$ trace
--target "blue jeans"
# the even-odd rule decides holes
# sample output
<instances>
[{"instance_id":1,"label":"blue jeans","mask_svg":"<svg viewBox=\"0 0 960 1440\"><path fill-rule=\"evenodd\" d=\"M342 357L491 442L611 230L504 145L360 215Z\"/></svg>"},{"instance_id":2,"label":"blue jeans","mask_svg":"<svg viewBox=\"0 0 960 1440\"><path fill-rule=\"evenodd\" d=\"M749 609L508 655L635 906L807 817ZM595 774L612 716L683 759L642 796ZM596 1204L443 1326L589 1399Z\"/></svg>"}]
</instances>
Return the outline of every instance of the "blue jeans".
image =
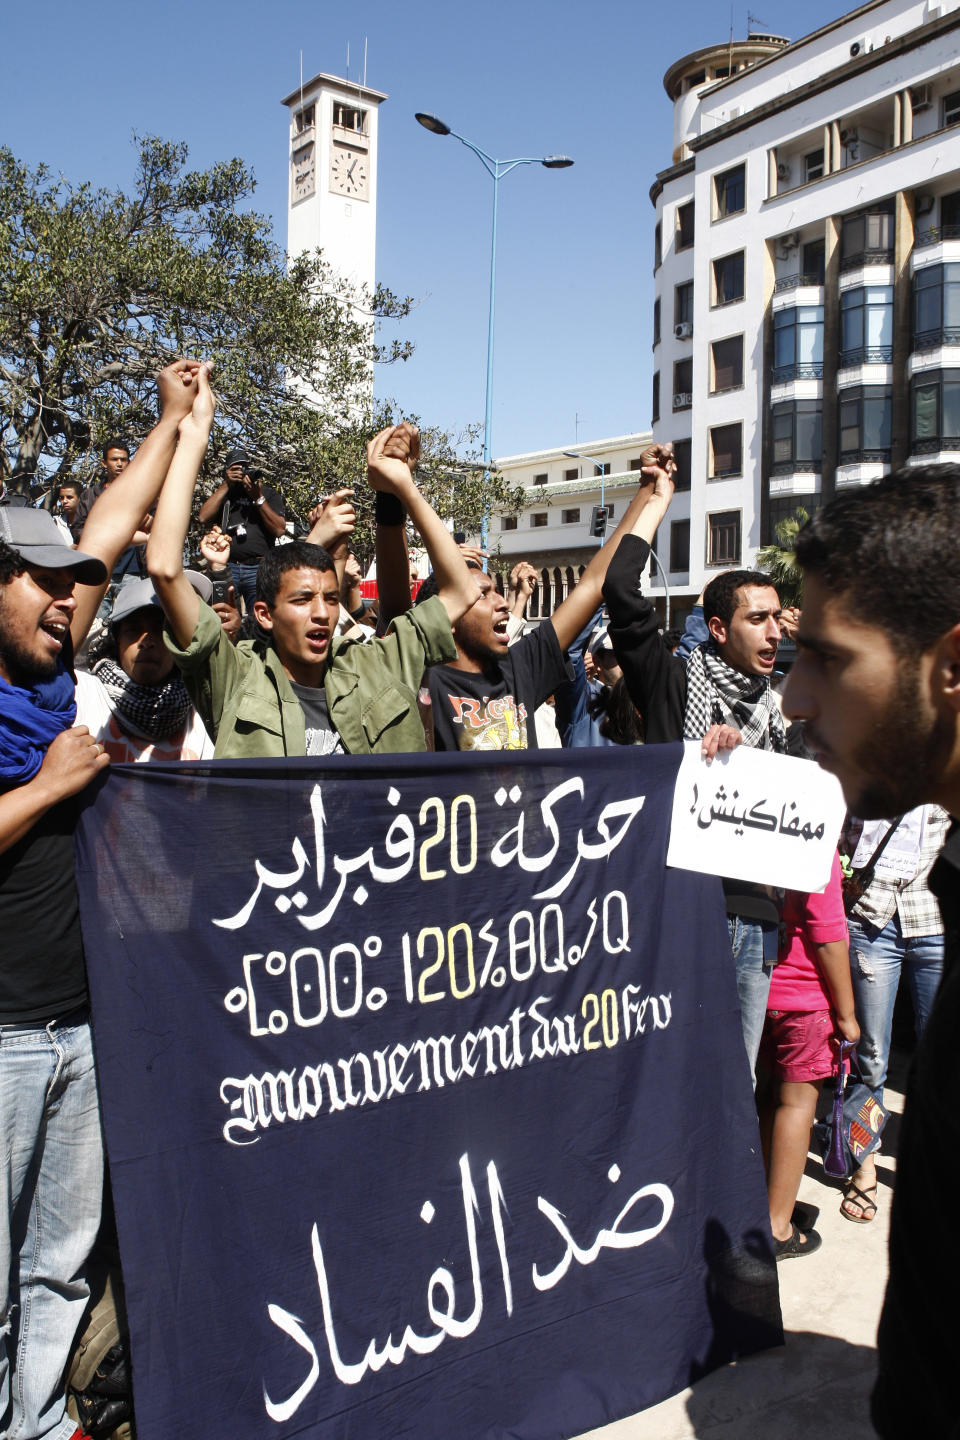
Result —
<instances>
[{"instance_id":1,"label":"blue jeans","mask_svg":"<svg viewBox=\"0 0 960 1440\"><path fill-rule=\"evenodd\" d=\"M230 561L229 566L237 593L238 601L242 596L245 614L253 615L253 607L256 597L256 589L259 564L247 565Z\"/></svg>"},{"instance_id":2,"label":"blue jeans","mask_svg":"<svg viewBox=\"0 0 960 1440\"><path fill-rule=\"evenodd\" d=\"M916 1033L919 1039L929 1014L942 976L944 947L941 934L905 939L896 913L883 929L879 930L851 917L849 921L850 960L857 1020L862 1030L856 1057L863 1080L881 1103L888 1065L894 1008L902 967L906 974L913 1004Z\"/></svg>"},{"instance_id":3,"label":"blue jeans","mask_svg":"<svg viewBox=\"0 0 960 1440\"><path fill-rule=\"evenodd\" d=\"M70 1017L65 1024L0 1026L0 1201L4 1213L0 1219L0 1434L12 1440L67 1440L77 1428L65 1411L65 1370L90 1292L83 1270L99 1228L103 1181L103 1152L90 1027L84 1018Z\"/></svg>"},{"instance_id":4,"label":"blue jeans","mask_svg":"<svg viewBox=\"0 0 960 1440\"><path fill-rule=\"evenodd\" d=\"M751 1081L756 1084L756 1065L766 1013L772 965L776 952L777 927L734 915L728 915L728 929L735 966L744 1041L751 1073Z\"/></svg>"}]
</instances>

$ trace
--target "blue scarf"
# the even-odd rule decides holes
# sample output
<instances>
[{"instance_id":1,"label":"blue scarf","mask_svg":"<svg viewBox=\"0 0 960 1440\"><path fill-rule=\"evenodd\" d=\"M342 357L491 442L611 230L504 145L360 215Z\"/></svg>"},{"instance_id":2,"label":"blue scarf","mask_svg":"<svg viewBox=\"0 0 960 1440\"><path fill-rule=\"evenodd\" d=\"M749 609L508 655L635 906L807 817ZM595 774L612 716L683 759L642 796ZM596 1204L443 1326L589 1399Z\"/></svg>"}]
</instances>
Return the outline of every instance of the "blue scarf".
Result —
<instances>
[{"instance_id":1,"label":"blue scarf","mask_svg":"<svg viewBox=\"0 0 960 1440\"><path fill-rule=\"evenodd\" d=\"M42 682L29 689L11 685L0 676L0 780L19 784L31 780L40 769L47 747L60 733L74 724L77 711L73 678L61 661L54 679Z\"/></svg>"}]
</instances>

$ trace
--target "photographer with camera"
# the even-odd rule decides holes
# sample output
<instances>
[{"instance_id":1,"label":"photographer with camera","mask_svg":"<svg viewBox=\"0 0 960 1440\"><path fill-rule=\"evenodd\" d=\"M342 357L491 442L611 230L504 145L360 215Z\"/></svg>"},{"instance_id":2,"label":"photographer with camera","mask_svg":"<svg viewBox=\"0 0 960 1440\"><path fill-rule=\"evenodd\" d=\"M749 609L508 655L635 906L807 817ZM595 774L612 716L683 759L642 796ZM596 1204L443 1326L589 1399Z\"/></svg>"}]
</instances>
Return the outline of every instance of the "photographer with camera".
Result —
<instances>
[{"instance_id":1,"label":"photographer with camera","mask_svg":"<svg viewBox=\"0 0 960 1440\"><path fill-rule=\"evenodd\" d=\"M199 510L199 521L204 525L216 524L230 539L229 564L238 595L242 596L246 612L251 615L256 597L256 581L260 562L285 531L285 506L278 492L262 484L262 471L251 467L250 457L243 449L232 449L225 456L223 481Z\"/></svg>"}]
</instances>

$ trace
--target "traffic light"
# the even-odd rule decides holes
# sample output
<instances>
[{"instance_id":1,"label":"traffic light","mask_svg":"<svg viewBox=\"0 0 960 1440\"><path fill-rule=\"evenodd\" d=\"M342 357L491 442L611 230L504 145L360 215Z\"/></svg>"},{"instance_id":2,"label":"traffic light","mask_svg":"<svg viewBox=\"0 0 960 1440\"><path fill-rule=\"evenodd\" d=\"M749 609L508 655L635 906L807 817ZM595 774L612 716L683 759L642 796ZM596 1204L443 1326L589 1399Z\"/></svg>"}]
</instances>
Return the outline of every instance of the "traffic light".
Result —
<instances>
[{"instance_id":1,"label":"traffic light","mask_svg":"<svg viewBox=\"0 0 960 1440\"><path fill-rule=\"evenodd\" d=\"M607 507L598 505L593 507L592 512L590 531L591 537L601 539L605 538L608 516Z\"/></svg>"}]
</instances>

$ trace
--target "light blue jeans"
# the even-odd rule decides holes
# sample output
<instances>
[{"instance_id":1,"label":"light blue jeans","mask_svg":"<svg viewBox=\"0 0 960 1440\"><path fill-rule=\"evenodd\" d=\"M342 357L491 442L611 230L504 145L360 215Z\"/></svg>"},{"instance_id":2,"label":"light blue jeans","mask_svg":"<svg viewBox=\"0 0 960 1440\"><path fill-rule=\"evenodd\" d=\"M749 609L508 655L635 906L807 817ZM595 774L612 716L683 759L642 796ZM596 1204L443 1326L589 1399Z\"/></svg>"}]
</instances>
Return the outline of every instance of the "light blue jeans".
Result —
<instances>
[{"instance_id":1,"label":"light blue jeans","mask_svg":"<svg viewBox=\"0 0 960 1440\"><path fill-rule=\"evenodd\" d=\"M881 931L853 918L848 921L851 969L857 1020L861 1028L861 1037L857 1049L857 1058L862 1079L881 1103L888 1065L894 1009L902 968L906 974L913 1004L916 1033L919 1038L930 1013L943 971L944 944L941 934L906 939L902 933L899 917L896 913Z\"/></svg>"},{"instance_id":2,"label":"light blue jeans","mask_svg":"<svg viewBox=\"0 0 960 1440\"><path fill-rule=\"evenodd\" d=\"M756 1065L766 1014L773 960L776 956L777 927L734 915L727 915L728 929L735 966L744 1041L749 1063L752 1083L756 1085Z\"/></svg>"},{"instance_id":3,"label":"light blue jeans","mask_svg":"<svg viewBox=\"0 0 960 1440\"><path fill-rule=\"evenodd\" d=\"M0 1433L7 1440L67 1440L78 1428L65 1412L65 1370L89 1294L83 1269L99 1228L103 1180L103 1152L90 1027L84 1018L68 1017L66 1024L0 1026L0 1245Z\"/></svg>"}]
</instances>

